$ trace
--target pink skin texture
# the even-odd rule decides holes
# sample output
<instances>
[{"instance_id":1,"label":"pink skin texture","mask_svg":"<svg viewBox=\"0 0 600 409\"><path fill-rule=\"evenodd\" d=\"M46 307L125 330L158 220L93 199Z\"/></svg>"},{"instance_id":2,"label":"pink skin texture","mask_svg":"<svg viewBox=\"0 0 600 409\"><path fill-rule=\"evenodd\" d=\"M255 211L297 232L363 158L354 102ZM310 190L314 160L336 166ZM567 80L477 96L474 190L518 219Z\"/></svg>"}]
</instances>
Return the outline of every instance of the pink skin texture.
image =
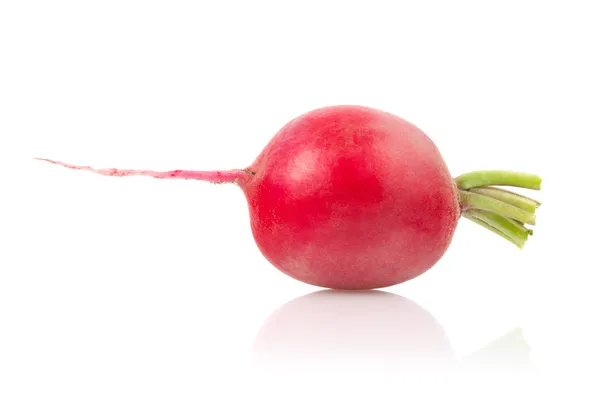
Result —
<instances>
[{"instance_id":1,"label":"pink skin texture","mask_svg":"<svg viewBox=\"0 0 600 409\"><path fill-rule=\"evenodd\" d=\"M296 279L312 285L336 289L370 289L391 286L416 277L428 270L440 259L449 246L460 216L460 207L454 182L444 161L434 143L416 126L392 114L362 106L332 106L308 112L287 123L272 139L249 168L251 175L239 182L247 198L254 238L263 255L278 269Z\"/></svg>"}]
</instances>

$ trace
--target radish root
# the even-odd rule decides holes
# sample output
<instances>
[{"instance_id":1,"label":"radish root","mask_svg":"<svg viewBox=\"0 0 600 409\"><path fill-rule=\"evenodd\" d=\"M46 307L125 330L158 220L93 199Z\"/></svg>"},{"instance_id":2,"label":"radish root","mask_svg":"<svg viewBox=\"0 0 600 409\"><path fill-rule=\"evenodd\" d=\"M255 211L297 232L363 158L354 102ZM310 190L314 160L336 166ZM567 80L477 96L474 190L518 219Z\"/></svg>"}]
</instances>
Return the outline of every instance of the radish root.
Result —
<instances>
[{"instance_id":1,"label":"radish root","mask_svg":"<svg viewBox=\"0 0 600 409\"><path fill-rule=\"evenodd\" d=\"M57 165L71 169L88 171L105 176L125 177L128 176L148 176L159 179L187 179L207 181L215 184L226 183L235 183L246 178L248 174L245 170L214 171L175 170L167 171L138 170L130 169L123 169L109 168L99 169L88 166L83 166L73 165L58 161L42 158L34 158L34 159L48 162Z\"/></svg>"}]
</instances>

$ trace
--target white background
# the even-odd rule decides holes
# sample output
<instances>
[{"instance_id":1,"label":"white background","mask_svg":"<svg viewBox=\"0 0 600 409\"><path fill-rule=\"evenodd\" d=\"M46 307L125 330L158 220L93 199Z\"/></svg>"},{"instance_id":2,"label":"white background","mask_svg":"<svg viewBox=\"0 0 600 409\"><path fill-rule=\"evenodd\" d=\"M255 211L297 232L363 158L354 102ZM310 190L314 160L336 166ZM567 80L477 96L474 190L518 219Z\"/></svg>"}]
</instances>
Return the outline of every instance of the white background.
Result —
<instances>
[{"instance_id":1,"label":"white background","mask_svg":"<svg viewBox=\"0 0 600 409\"><path fill-rule=\"evenodd\" d=\"M369 406L449 403L450 395L481 407L533 407L560 394L571 408L592 405L597 363L598 196L599 28L593 1L410 1L272 1L1 1L0 6L0 408L112 408L289 407L304 402L311 407ZM252 239L244 196L236 186L145 178L111 178L67 170L30 159L37 156L102 167L169 169L226 169L247 167L281 125L305 111L331 104L363 104L390 111L418 125L436 142L454 176L472 170L499 168L539 173L544 177L543 190L532 195L543 202L534 235L522 251L466 220L460 222L450 250L432 270L410 282L385 289L392 296L327 294L279 273L261 256ZM502 348L487 349L485 358L470 355L505 335ZM429 336L437 324L447 337ZM453 351L443 359L429 351Z\"/></svg>"}]
</instances>

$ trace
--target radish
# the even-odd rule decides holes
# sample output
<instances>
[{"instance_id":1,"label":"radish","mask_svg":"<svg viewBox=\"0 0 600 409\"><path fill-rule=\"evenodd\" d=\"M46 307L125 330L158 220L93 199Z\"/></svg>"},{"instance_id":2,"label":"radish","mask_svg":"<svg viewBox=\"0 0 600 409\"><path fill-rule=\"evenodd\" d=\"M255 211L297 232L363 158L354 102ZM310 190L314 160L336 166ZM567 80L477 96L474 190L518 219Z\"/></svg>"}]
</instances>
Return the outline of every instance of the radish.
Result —
<instances>
[{"instance_id":1,"label":"radish","mask_svg":"<svg viewBox=\"0 0 600 409\"><path fill-rule=\"evenodd\" d=\"M539 202L497 186L510 186L537 190L541 189L541 177L532 174L497 170L471 172L453 179L437 147L424 132L411 123L390 113L368 107L347 105L318 108L296 117L277 132L251 165L243 169L220 171L173 170L169 171L102 169L72 165L47 159L35 158L74 169L86 170L108 176L127 176L144 175L162 179L192 179L220 183L235 183L246 195L255 242L266 259L282 272L300 281L317 286L336 289L373 289L399 284L423 274L439 261L449 246L461 215L522 248L531 234Z\"/></svg>"}]
</instances>

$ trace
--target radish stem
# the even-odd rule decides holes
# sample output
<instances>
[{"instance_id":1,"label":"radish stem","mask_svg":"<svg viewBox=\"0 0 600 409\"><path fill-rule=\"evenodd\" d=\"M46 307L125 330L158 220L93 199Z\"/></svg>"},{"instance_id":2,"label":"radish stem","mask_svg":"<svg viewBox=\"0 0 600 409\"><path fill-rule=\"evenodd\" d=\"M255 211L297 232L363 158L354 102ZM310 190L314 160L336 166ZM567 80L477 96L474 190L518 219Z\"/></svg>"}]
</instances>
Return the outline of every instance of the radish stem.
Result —
<instances>
[{"instance_id":1,"label":"radish stem","mask_svg":"<svg viewBox=\"0 0 600 409\"><path fill-rule=\"evenodd\" d=\"M455 182L460 189L468 190L476 187L498 185L519 187L536 190L540 190L541 188L542 178L536 175L527 173L497 170L490 170L488 171L477 171L464 174L455 178Z\"/></svg>"},{"instance_id":2,"label":"radish stem","mask_svg":"<svg viewBox=\"0 0 600 409\"><path fill-rule=\"evenodd\" d=\"M497 214L510 218L525 224L535 225L536 219L535 214L512 205L498 199L469 191L460 190L459 192L461 204L463 205L463 209L467 210L472 208L490 211Z\"/></svg>"},{"instance_id":3,"label":"radish stem","mask_svg":"<svg viewBox=\"0 0 600 409\"><path fill-rule=\"evenodd\" d=\"M469 191L475 193L476 193L495 198L509 204L530 212L535 213L536 209L542 204L537 201L519 194L504 189L493 187L482 187L480 188L474 188Z\"/></svg>"},{"instance_id":4,"label":"radish stem","mask_svg":"<svg viewBox=\"0 0 600 409\"><path fill-rule=\"evenodd\" d=\"M530 234L528 229L527 229L521 224L515 221L494 213L486 211L473 209L466 211L466 215L484 222L490 226L498 230L511 239L515 244L521 248L523 247Z\"/></svg>"},{"instance_id":5,"label":"radish stem","mask_svg":"<svg viewBox=\"0 0 600 409\"><path fill-rule=\"evenodd\" d=\"M525 226L525 224L536 225L536 218L535 211L542 203L528 197L495 186L509 186L540 190L542 180L539 176L522 172L500 171L492 170L490 171L478 171L465 174L454 179L458 190L462 214L466 218L497 234L522 249L533 231Z\"/></svg>"},{"instance_id":6,"label":"radish stem","mask_svg":"<svg viewBox=\"0 0 600 409\"><path fill-rule=\"evenodd\" d=\"M462 214L466 219L470 220L491 231L514 244L521 249L523 248L526 240L512 237L506 234L502 231L483 220L475 216L472 211L468 211Z\"/></svg>"}]
</instances>

